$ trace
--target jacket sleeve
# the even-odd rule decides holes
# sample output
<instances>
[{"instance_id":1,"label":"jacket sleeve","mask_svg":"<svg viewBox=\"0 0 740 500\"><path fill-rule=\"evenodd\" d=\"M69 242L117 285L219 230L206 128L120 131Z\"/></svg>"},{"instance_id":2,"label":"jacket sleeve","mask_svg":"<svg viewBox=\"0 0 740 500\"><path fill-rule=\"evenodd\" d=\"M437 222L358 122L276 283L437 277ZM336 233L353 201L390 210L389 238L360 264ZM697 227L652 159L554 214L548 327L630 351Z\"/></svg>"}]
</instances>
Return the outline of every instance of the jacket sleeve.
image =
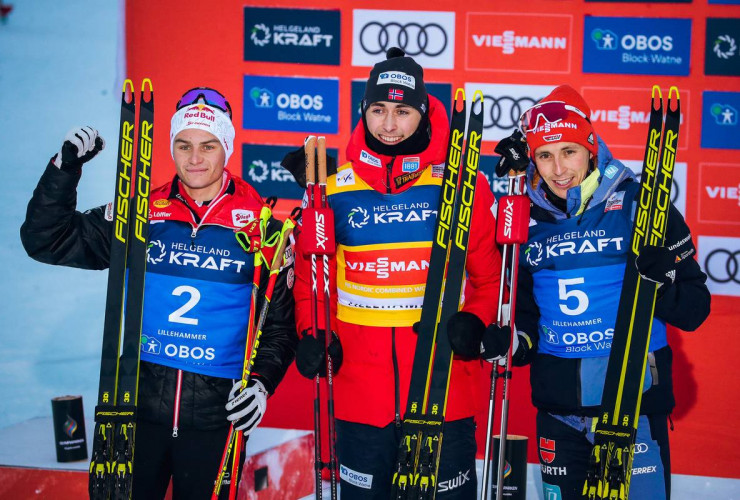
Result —
<instances>
[{"instance_id":1,"label":"jacket sleeve","mask_svg":"<svg viewBox=\"0 0 740 500\"><path fill-rule=\"evenodd\" d=\"M268 311L263 328L253 368L253 376L262 382L269 393L273 394L294 358L297 341L297 336L295 331L294 302L292 291L294 277L293 246L288 246L285 251L285 261L277 276ZM260 288L257 305L257 315L261 309L264 302L269 278L269 271L264 267L260 279ZM281 229L281 223L273 218L268 224L267 234L271 234Z\"/></svg>"},{"instance_id":2,"label":"jacket sleeve","mask_svg":"<svg viewBox=\"0 0 740 500\"><path fill-rule=\"evenodd\" d=\"M495 242L495 229L496 223L492 210L494 199L490 186L485 178L479 172L475 192L466 266L467 277L465 291L465 303L463 310L476 314L487 326L495 320L497 312L501 262L501 258Z\"/></svg>"},{"instance_id":3,"label":"jacket sleeve","mask_svg":"<svg viewBox=\"0 0 740 500\"><path fill-rule=\"evenodd\" d=\"M81 174L63 171L49 163L38 184L27 207L26 218L20 229L21 242L28 255L32 258L43 263L88 269L100 270L108 267L113 223L105 218L105 205L82 213L76 211L77 189Z\"/></svg>"},{"instance_id":4,"label":"jacket sleeve","mask_svg":"<svg viewBox=\"0 0 740 500\"><path fill-rule=\"evenodd\" d=\"M680 259L676 267L675 283L668 286L664 285L659 288L655 309L655 316L660 319L682 330L693 331L697 329L709 315L710 311L711 296L705 283L707 278L695 258L696 250L688 227L681 213L671 203L669 210L667 224L665 245Z\"/></svg>"},{"instance_id":5,"label":"jacket sleeve","mask_svg":"<svg viewBox=\"0 0 740 500\"><path fill-rule=\"evenodd\" d=\"M530 363L537 351L539 329L538 331L538 325L540 314L538 306L534 298L533 287L533 276L529 271L520 266L518 271L515 322L517 331L526 335L531 342L531 346L521 359L515 358L512 363L516 366L522 366Z\"/></svg>"}]
</instances>

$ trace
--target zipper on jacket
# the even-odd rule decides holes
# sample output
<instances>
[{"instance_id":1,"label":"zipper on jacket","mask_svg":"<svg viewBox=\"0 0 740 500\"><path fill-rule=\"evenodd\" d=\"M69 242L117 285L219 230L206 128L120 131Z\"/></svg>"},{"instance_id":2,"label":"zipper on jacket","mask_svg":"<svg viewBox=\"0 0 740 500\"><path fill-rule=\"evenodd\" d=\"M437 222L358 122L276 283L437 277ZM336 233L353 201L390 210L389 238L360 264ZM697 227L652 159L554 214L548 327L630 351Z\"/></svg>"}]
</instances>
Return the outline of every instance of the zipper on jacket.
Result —
<instances>
[{"instance_id":1,"label":"zipper on jacket","mask_svg":"<svg viewBox=\"0 0 740 500\"><path fill-rule=\"evenodd\" d=\"M391 194L392 193L391 184L391 178L392 168L396 158L396 156L392 156L391 160L386 166L386 181L387 194Z\"/></svg>"},{"instance_id":2,"label":"zipper on jacket","mask_svg":"<svg viewBox=\"0 0 740 500\"><path fill-rule=\"evenodd\" d=\"M400 388L399 373L398 362L395 343L395 327L392 327L392 355L394 374L395 403L395 423L396 427L401 427L400 405Z\"/></svg>"},{"instance_id":3,"label":"zipper on jacket","mask_svg":"<svg viewBox=\"0 0 740 500\"><path fill-rule=\"evenodd\" d=\"M187 203L182 196L178 195L178 200L179 198L190 212L194 222L196 226L192 228L191 235L190 250L194 250L196 246L195 243L195 239L197 235L198 230L203 226L205 221L210 213L217 204L226 197L228 193L224 192L221 196L213 200L209 204L208 208L202 219L198 219L197 215Z\"/></svg>"},{"instance_id":4,"label":"zipper on jacket","mask_svg":"<svg viewBox=\"0 0 740 500\"><path fill-rule=\"evenodd\" d=\"M181 397L182 380L183 374L182 370L178 369L177 374L177 380L175 396L173 418L173 423L172 438L178 438L179 422L179 417Z\"/></svg>"}]
</instances>

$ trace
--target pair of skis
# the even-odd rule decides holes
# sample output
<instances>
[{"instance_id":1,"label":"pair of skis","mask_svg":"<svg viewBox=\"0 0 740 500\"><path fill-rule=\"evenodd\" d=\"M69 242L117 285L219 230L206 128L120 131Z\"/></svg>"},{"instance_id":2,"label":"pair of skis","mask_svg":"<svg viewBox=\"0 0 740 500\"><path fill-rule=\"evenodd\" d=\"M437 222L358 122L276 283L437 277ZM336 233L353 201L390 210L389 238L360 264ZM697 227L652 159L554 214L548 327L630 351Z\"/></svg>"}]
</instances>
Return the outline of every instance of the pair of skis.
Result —
<instances>
[{"instance_id":1,"label":"pair of skis","mask_svg":"<svg viewBox=\"0 0 740 500\"><path fill-rule=\"evenodd\" d=\"M658 285L640 276L633 262L645 245L664 246L680 119L680 103L678 89L671 86L664 120L661 88L655 85L652 90L651 109L648 136L630 246L607 369L600 413L595 429L595 442L582 495L591 500L600 499L624 500L628 498L644 378Z\"/></svg>"},{"instance_id":2,"label":"pair of skis","mask_svg":"<svg viewBox=\"0 0 740 500\"><path fill-rule=\"evenodd\" d=\"M272 215L275 200L271 199L262 207L259 218L252 221L244 228L236 233L237 240L246 253L254 253L254 271L244 362L241 383L241 391L247 387L260 343L262 332L269 308L276 281L283 262L285 251L301 209L294 209L289 218L284 221L281 231L275 233L269 237L266 234L267 225ZM229 500L234 500L236 497L244 443L243 433L235 430L232 422L230 427L211 498L217 500L225 482L229 487ZM258 319L255 323L258 296L263 263L268 265L269 277ZM269 263L263 252L267 248L274 248L274 255Z\"/></svg>"},{"instance_id":3,"label":"pair of skis","mask_svg":"<svg viewBox=\"0 0 740 500\"><path fill-rule=\"evenodd\" d=\"M314 402L314 465L316 489L316 498L321 499L323 495L322 480L322 470L328 469L330 476L330 494L332 500L337 500L337 475L338 465L335 448L336 436L334 410L333 377L333 362L329 349L332 337L330 298L330 265L329 258L335 251L334 226L333 212L328 205L327 194L327 175L326 140L324 136L308 136L304 142L305 155L307 207L303 212L302 221L303 235L302 251L311 257L311 306L312 322L311 335L317 338L319 321L318 314L318 279L317 260L321 255L323 279L323 312L324 318L327 397L327 410L329 449L329 463L322 461L321 434L321 384L319 374L315 379ZM318 200L316 194L318 176Z\"/></svg>"},{"instance_id":4,"label":"pair of skis","mask_svg":"<svg viewBox=\"0 0 740 500\"><path fill-rule=\"evenodd\" d=\"M144 79L141 86L138 134L135 125L135 94L133 82L127 79L123 84L115 196L113 205L114 227L111 243L98 400L95 410L95 425L92 454L89 469L89 496L93 500L130 499L132 485L140 345L148 239L148 221L154 114L154 98L151 80ZM138 136L138 147L134 146Z\"/></svg>"},{"instance_id":5,"label":"pair of skis","mask_svg":"<svg viewBox=\"0 0 740 500\"><path fill-rule=\"evenodd\" d=\"M428 278L424 296L406 411L404 416L402 436L392 481L392 498L397 500L412 499L416 500L433 499L436 493L438 471L443 434L452 359L452 351L447 335L447 321L459 308L464 275L482 135L483 94L476 90L467 126L467 140L465 126L466 106L464 89L456 89L455 106L452 113L450 136L443 176L437 222L433 238Z\"/></svg>"}]
</instances>

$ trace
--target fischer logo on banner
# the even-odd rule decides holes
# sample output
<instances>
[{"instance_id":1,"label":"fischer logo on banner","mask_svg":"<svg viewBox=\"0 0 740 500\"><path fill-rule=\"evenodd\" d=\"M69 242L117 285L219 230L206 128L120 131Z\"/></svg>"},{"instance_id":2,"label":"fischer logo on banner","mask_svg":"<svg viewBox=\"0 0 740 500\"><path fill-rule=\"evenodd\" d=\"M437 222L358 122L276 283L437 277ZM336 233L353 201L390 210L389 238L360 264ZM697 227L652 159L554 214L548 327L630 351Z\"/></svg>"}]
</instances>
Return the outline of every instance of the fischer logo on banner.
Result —
<instances>
[{"instance_id":1,"label":"fischer logo on banner","mask_svg":"<svg viewBox=\"0 0 740 500\"><path fill-rule=\"evenodd\" d=\"M554 87L550 85L518 85L481 83L472 82L464 84L466 95L472 95L476 90L480 90L484 95L483 102L483 141L498 141L510 135L518 126L518 120L524 112L550 93Z\"/></svg>"},{"instance_id":2,"label":"fischer logo on banner","mask_svg":"<svg viewBox=\"0 0 740 500\"><path fill-rule=\"evenodd\" d=\"M740 164L699 163L699 221L704 222L736 225L740 225Z\"/></svg>"},{"instance_id":3,"label":"fischer logo on banner","mask_svg":"<svg viewBox=\"0 0 740 500\"><path fill-rule=\"evenodd\" d=\"M494 13L490 12L467 13L466 22L466 70L487 70L519 72L571 73L571 56L573 16L564 14ZM513 17L523 20L515 29L502 29L500 19Z\"/></svg>"},{"instance_id":4,"label":"fischer logo on banner","mask_svg":"<svg viewBox=\"0 0 740 500\"><path fill-rule=\"evenodd\" d=\"M651 96L649 89L610 87L584 87L581 92L584 98L591 108L591 121L598 134L610 148L637 148L639 153L635 152L635 157L640 157L644 151L647 127L649 123ZM681 122L685 125L692 108L691 93L687 90L679 89L681 105ZM682 126L678 141L678 150L687 150L689 137L686 126ZM664 110L667 105L668 95L668 89L663 89Z\"/></svg>"},{"instance_id":5,"label":"fischer logo on banner","mask_svg":"<svg viewBox=\"0 0 740 500\"><path fill-rule=\"evenodd\" d=\"M740 238L729 237L698 236L698 261L702 269L708 275L707 286L712 295L723 295L740 297Z\"/></svg>"},{"instance_id":6,"label":"fischer logo on banner","mask_svg":"<svg viewBox=\"0 0 740 500\"><path fill-rule=\"evenodd\" d=\"M586 16L585 21L583 47L583 71L589 73L668 75L688 76L690 63L691 19L606 17Z\"/></svg>"},{"instance_id":7,"label":"fischer logo on banner","mask_svg":"<svg viewBox=\"0 0 740 500\"><path fill-rule=\"evenodd\" d=\"M424 68L454 69L455 35L455 12L429 11L379 10L355 9L353 11L352 66L371 66L385 59L385 53L391 47L399 47Z\"/></svg>"}]
</instances>

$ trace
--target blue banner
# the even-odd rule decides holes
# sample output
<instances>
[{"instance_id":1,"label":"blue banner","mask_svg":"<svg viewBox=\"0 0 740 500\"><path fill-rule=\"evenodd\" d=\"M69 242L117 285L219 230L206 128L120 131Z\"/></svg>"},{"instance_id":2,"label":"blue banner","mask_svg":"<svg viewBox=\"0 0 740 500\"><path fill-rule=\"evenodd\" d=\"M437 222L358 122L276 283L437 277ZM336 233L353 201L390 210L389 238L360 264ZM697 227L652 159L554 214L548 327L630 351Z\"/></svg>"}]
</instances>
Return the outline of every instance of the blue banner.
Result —
<instances>
[{"instance_id":1,"label":"blue banner","mask_svg":"<svg viewBox=\"0 0 740 500\"><path fill-rule=\"evenodd\" d=\"M738 112L740 108L740 93L734 92L721 92L703 91L701 147L706 148L731 149L740 149L740 130L738 126Z\"/></svg>"},{"instance_id":2,"label":"blue banner","mask_svg":"<svg viewBox=\"0 0 740 500\"><path fill-rule=\"evenodd\" d=\"M295 9L244 7L244 60L249 61L287 62L317 64L340 65L340 10Z\"/></svg>"},{"instance_id":3,"label":"blue banner","mask_svg":"<svg viewBox=\"0 0 740 500\"><path fill-rule=\"evenodd\" d=\"M706 23L705 66L705 74L712 75L740 76L740 51L738 47L740 40L740 19L734 18L707 18Z\"/></svg>"},{"instance_id":4,"label":"blue banner","mask_svg":"<svg viewBox=\"0 0 740 500\"><path fill-rule=\"evenodd\" d=\"M585 21L583 51L583 72L590 73L664 75L676 75L685 76L689 75L691 38L691 19L604 17L596 17L586 16Z\"/></svg>"},{"instance_id":5,"label":"blue banner","mask_svg":"<svg viewBox=\"0 0 740 500\"><path fill-rule=\"evenodd\" d=\"M244 91L243 128L246 129L336 134L338 130L338 79L303 78L244 75Z\"/></svg>"}]
</instances>

